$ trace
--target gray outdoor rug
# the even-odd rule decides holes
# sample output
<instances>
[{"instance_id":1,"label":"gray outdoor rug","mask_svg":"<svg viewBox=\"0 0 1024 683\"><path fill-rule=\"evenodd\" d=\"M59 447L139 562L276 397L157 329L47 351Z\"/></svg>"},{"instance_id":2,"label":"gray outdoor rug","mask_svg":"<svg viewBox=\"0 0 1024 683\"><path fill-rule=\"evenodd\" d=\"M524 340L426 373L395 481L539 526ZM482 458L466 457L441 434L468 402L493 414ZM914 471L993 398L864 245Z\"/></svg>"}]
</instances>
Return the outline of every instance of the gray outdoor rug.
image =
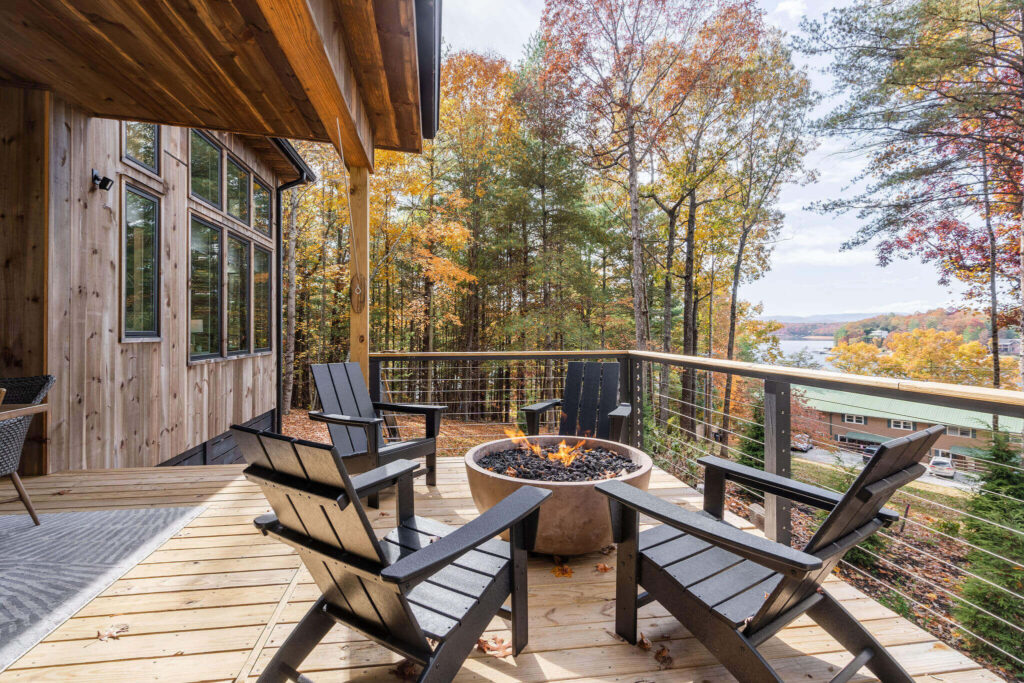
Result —
<instances>
[{"instance_id":1,"label":"gray outdoor rug","mask_svg":"<svg viewBox=\"0 0 1024 683\"><path fill-rule=\"evenodd\" d=\"M0 667L2 671L202 512L202 507L159 508L85 511L40 515L41 526L35 526L28 515L0 515Z\"/></svg>"}]
</instances>

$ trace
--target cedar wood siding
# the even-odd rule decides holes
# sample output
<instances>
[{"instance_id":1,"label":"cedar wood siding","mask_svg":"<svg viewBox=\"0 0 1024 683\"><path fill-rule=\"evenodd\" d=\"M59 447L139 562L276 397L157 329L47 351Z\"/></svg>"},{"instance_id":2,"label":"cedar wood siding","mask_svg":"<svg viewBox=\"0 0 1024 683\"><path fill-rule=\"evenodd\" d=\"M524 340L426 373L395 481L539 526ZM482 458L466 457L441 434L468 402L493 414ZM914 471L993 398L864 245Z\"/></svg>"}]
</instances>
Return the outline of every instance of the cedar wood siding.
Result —
<instances>
[{"instance_id":1,"label":"cedar wood siding","mask_svg":"<svg viewBox=\"0 0 1024 683\"><path fill-rule=\"evenodd\" d=\"M5 308L0 349L0 373L6 375L53 374L57 381L49 393L45 451L41 437L26 446L21 471L30 474L66 470L155 466L224 433L232 424L248 421L276 408L276 354L272 351L190 363L188 357L188 296L190 212L194 213L272 253L271 264L276 263L273 236L265 236L188 196L188 129L162 126L159 176L144 170L122 158L122 122L89 117L48 92L0 87L0 115L4 144L0 146L0 174L6 179L19 179L19 186L0 189L0 247L4 262L2 300ZM160 340L135 340L123 337L121 280L122 214L124 186L129 183L160 199ZM234 135L211 132L211 136L254 173L272 192L280 182L266 158ZM115 181L110 191L96 190L90 180L92 168ZM43 420L36 419L35 429L41 433Z\"/></svg>"}]
</instances>

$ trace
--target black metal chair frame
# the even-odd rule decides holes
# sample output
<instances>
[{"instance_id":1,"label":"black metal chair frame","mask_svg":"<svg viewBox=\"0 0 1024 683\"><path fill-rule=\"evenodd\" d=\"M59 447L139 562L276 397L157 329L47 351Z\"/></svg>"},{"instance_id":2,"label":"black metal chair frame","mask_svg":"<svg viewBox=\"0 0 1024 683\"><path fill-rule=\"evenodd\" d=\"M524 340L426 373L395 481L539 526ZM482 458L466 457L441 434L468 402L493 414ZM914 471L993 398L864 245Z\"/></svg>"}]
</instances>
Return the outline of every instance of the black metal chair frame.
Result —
<instances>
[{"instance_id":1,"label":"black metal chair frame","mask_svg":"<svg viewBox=\"0 0 1024 683\"><path fill-rule=\"evenodd\" d=\"M519 655L528 640L527 587L527 553L535 540L539 507L551 492L526 485L463 527L455 528L414 514L413 478L422 471L415 462L400 459L361 474L349 477L345 459L333 447L236 426L231 430L248 464L244 476L259 484L275 512L254 520L260 532L295 548L323 594L293 630L259 677L259 681L309 681L297 671L303 661L336 623L347 626L383 646L423 666L419 682L451 681L495 614L511 620L513 654ZM397 526L379 542L360 500L396 486ZM494 537L509 529L508 544Z\"/></svg>"},{"instance_id":2,"label":"black metal chair frame","mask_svg":"<svg viewBox=\"0 0 1024 683\"><path fill-rule=\"evenodd\" d=\"M423 457L426 464L426 485L436 487L436 441L440 430L442 415L448 406L372 401L357 362L310 365L319 396L322 410L309 412L310 419L328 423L332 442L346 461L347 469L354 474L366 471L399 459L415 459ZM383 411L425 416L425 437L388 443L382 431L386 421L380 416ZM376 508L379 502L375 494L367 501L370 507Z\"/></svg>"},{"instance_id":3,"label":"black metal chair frame","mask_svg":"<svg viewBox=\"0 0 1024 683\"><path fill-rule=\"evenodd\" d=\"M633 409L628 403L618 403L618 395L620 375L619 362L607 362L570 361L567 366L563 397L539 402L522 408L525 416L528 435L537 435L544 415L553 408L561 407L558 435L592 437L622 442L628 439L628 421Z\"/></svg>"},{"instance_id":4,"label":"black metal chair frame","mask_svg":"<svg viewBox=\"0 0 1024 683\"><path fill-rule=\"evenodd\" d=\"M855 656L832 680L836 683L849 680L864 665L883 681L911 682L912 678L876 639L839 602L820 587L847 551L899 517L883 507L899 488L920 476L927 469L921 462L944 429L941 425L883 444L843 496L713 456L698 460L705 468L704 512L691 512L619 481L603 482L596 487L609 497L617 550L616 633L631 643L637 642L637 608L656 600L664 606L741 682L780 681L777 674L756 648L805 613ZM740 530L723 521L725 490L727 480L831 512L803 551ZM663 524L639 533L640 513Z\"/></svg>"},{"instance_id":5,"label":"black metal chair frame","mask_svg":"<svg viewBox=\"0 0 1024 683\"><path fill-rule=\"evenodd\" d=\"M29 496L17 472L25 442L34 414L0 421L0 477L9 475L19 497L0 501L5 503L20 499L35 525L40 525L40 521ZM38 405L45 397L55 380L52 374L28 377L12 378L0 378L0 388L5 389L4 401L9 404Z\"/></svg>"}]
</instances>

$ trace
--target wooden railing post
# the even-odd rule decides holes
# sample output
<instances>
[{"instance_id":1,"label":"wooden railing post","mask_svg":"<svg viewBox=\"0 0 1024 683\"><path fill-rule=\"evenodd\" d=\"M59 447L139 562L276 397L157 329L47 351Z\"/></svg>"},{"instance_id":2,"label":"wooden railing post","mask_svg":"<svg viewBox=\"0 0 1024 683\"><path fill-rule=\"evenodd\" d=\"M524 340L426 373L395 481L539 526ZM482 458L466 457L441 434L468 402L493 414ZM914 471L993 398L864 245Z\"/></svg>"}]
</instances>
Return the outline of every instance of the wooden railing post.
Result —
<instances>
[{"instance_id":1,"label":"wooden railing post","mask_svg":"<svg viewBox=\"0 0 1024 683\"><path fill-rule=\"evenodd\" d=\"M764 468L766 472L791 478L791 384L769 380L764 380ZM765 494L765 534L772 540L789 545L791 536L791 505L788 500L771 494Z\"/></svg>"}]
</instances>

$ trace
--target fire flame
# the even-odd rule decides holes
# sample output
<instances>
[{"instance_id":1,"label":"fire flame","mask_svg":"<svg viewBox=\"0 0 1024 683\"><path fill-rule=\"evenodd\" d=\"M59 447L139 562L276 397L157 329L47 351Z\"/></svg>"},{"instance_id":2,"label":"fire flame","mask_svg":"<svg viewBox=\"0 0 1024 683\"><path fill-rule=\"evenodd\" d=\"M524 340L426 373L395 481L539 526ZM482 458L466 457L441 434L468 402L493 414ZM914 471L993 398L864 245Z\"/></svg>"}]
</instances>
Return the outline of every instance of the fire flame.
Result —
<instances>
[{"instance_id":1,"label":"fire flame","mask_svg":"<svg viewBox=\"0 0 1024 683\"><path fill-rule=\"evenodd\" d=\"M554 452L547 453L538 445L530 441L524 433L518 429L512 430L505 428L505 433L518 447L529 449L537 456L559 462L565 467L569 467L576 458L582 454L581 447L586 443L583 439L570 448L563 439Z\"/></svg>"}]
</instances>

